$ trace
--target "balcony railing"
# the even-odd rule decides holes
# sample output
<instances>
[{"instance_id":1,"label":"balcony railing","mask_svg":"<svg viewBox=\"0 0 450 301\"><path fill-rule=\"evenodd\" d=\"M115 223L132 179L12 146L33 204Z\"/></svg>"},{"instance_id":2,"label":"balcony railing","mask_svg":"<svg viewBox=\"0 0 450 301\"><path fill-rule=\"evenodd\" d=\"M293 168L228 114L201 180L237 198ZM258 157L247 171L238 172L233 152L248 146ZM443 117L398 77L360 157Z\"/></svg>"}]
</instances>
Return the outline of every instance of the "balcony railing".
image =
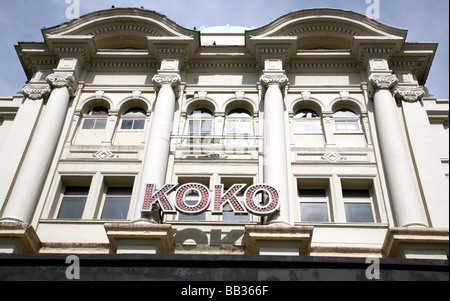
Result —
<instances>
[{"instance_id":1,"label":"balcony railing","mask_svg":"<svg viewBox=\"0 0 450 301\"><path fill-rule=\"evenodd\" d=\"M172 143L173 151L180 151L186 155L194 155L223 154L224 156L237 155L247 155L257 153L262 147L262 143L263 137L251 136L224 136L202 135L172 135Z\"/></svg>"}]
</instances>

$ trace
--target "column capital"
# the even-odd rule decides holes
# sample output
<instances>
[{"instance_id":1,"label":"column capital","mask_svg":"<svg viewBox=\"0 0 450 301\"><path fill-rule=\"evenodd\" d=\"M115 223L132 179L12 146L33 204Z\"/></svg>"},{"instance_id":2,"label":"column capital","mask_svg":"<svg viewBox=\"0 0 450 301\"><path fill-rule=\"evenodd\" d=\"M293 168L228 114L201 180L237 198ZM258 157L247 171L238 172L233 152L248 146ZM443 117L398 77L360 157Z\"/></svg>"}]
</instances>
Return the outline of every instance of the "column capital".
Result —
<instances>
[{"instance_id":1,"label":"column capital","mask_svg":"<svg viewBox=\"0 0 450 301\"><path fill-rule=\"evenodd\" d=\"M390 89L395 86L398 82L398 78L394 75L390 74L388 75L374 74L369 76L369 82L374 88L379 89Z\"/></svg>"},{"instance_id":2,"label":"column capital","mask_svg":"<svg viewBox=\"0 0 450 301\"><path fill-rule=\"evenodd\" d=\"M77 89L75 77L71 74L65 74L53 73L48 76L47 79L48 84L53 88L59 88L66 87L68 90L71 97L75 96L76 89Z\"/></svg>"},{"instance_id":3,"label":"column capital","mask_svg":"<svg viewBox=\"0 0 450 301\"><path fill-rule=\"evenodd\" d=\"M28 85L23 88L22 92L24 96L32 100L37 100L46 98L49 94L50 94L51 90L50 86L47 84L30 84L32 85Z\"/></svg>"},{"instance_id":4,"label":"column capital","mask_svg":"<svg viewBox=\"0 0 450 301\"><path fill-rule=\"evenodd\" d=\"M394 94L399 98L397 99L402 100L406 102L416 102L420 100L425 94L423 87L396 87L394 91Z\"/></svg>"},{"instance_id":5,"label":"column capital","mask_svg":"<svg viewBox=\"0 0 450 301\"><path fill-rule=\"evenodd\" d=\"M282 87L288 84L289 81L287 76L283 74L265 74L260 77L260 81L264 86L268 86L274 84L276 84Z\"/></svg>"},{"instance_id":6,"label":"column capital","mask_svg":"<svg viewBox=\"0 0 450 301\"><path fill-rule=\"evenodd\" d=\"M173 87L175 88L176 87L180 84L181 80L181 79L180 75L176 74L156 74L153 78L152 80L154 84L158 87L161 87L162 85L169 84Z\"/></svg>"}]
</instances>

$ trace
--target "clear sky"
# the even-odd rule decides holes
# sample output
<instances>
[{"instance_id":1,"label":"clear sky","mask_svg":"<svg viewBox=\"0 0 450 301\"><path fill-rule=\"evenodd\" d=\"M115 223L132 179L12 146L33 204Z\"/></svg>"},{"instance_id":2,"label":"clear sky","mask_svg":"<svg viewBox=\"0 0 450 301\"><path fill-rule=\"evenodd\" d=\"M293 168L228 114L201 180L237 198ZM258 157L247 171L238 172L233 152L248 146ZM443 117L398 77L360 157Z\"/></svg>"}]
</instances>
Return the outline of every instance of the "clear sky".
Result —
<instances>
[{"instance_id":1,"label":"clear sky","mask_svg":"<svg viewBox=\"0 0 450 301\"><path fill-rule=\"evenodd\" d=\"M349 10L364 14L369 7L378 1L380 9L379 21L394 26L408 29L407 42L438 42L439 46L426 86L431 94L435 95L439 98L449 98L449 0L276 0L120 0L78 0L81 15L98 10L111 8L112 4L116 7L142 7L159 12L180 25L191 29L205 25L214 26L229 24L239 26L250 26L259 27L267 24L281 16L290 12L303 9L323 7L338 8ZM69 21L66 15L67 8L77 0L1 0L0 17L0 96L10 96L22 89L26 78L14 48L18 41L43 41L41 29L45 27L51 27Z\"/></svg>"}]
</instances>

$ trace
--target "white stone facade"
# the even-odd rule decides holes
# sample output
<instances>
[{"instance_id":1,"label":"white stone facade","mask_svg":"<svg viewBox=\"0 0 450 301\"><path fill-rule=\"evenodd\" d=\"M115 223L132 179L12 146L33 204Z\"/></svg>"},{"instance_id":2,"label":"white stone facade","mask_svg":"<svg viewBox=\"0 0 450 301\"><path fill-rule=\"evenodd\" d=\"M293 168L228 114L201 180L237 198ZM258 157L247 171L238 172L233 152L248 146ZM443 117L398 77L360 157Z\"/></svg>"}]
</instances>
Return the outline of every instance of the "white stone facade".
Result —
<instances>
[{"instance_id":1,"label":"white stone facade","mask_svg":"<svg viewBox=\"0 0 450 301\"><path fill-rule=\"evenodd\" d=\"M316 9L293 12L257 29L228 27L220 33L216 29L186 30L158 13L140 9L111 9L86 15L67 23L43 30L44 42L20 42L16 48L29 81L21 93L0 100L0 252L79 253L187 253L266 254L373 257L448 258L449 203L449 102L429 95L424 85L437 47L435 43L406 43L407 31L380 23L353 12L331 9ZM212 192L215 184L223 184L226 190L235 184L265 183L277 188L280 196L280 210L267 217L233 214L227 206L223 214L213 213L211 207L201 215L163 214L156 209L150 213L140 213L147 183L155 183L159 189L168 183L193 183L203 184ZM196 197L187 197L195 204Z\"/></svg>"}]
</instances>

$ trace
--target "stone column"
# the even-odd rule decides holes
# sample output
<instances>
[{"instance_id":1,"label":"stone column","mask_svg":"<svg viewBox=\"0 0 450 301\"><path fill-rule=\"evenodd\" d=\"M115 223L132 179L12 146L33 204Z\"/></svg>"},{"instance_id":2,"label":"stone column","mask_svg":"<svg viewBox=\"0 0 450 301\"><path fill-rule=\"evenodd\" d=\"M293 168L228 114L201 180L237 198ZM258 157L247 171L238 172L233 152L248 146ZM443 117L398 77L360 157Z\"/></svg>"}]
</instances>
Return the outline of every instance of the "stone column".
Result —
<instances>
[{"instance_id":1,"label":"stone column","mask_svg":"<svg viewBox=\"0 0 450 301\"><path fill-rule=\"evenodd\" d=\"M155 184L159 190L165 183L166 175L168 164L172 129L176 99L176 89L181 80L179 74L159 74L154 76L153 81L156 86L160 87L154 108L153 117L147 141L146 151L142 169L138 196L139 198L135 213L134 222L156 223L160 222L158 211L143 215L141 213L141 205L145 192L147 184Z\"/></svg>"},{"instance_id":2,"label":"stone column","mask_svg":"<svg viewBox=\"0 0 450 301\"><path fill-rule=\"evenodd\" d=\"M402 129L391 88L397 84L397 76L388 74L375 74L370 76L369 81L374 89L373 102L374 100L374 113L384 170L386 178L391 201L397 226L402 227L428 227L428 224L411 157Z\"/></svg>"},{"instance_id":3,"label":"stone column","mask_svg":"<svg viewBox=\"0 0 450 301\"><path fill-rule=\"evenodd\" d=\"M290 225L289 198L289 187L287 147L286 134L284 107L284 103L282 89L288 82L288 78L284 75L270 74L272 75L263 75L260 80L266 89L264 100L264 164L263 173L264 171L264 182L278 189L280 197L280 207L278 212L268 218L268 224L273 224Z\"/></svg>"},{"instance_id":4,"label":"stone column","mask_svg":"<svg viewBox=\"0 0 450 301\"><path fill-rule=\"evenodd\" d=\"M59 140L66 116L70 98L74 96L74 92L76 88L74 76L68 74L50 74L47 79L48 83L53 89L43 111L23 162L1 220L4 221L12 221L30 223L41 194ZM31 99L39 97L43 97L35 91L28 92L27 88L23 91Z\"/></svg>"}]
</instances>

